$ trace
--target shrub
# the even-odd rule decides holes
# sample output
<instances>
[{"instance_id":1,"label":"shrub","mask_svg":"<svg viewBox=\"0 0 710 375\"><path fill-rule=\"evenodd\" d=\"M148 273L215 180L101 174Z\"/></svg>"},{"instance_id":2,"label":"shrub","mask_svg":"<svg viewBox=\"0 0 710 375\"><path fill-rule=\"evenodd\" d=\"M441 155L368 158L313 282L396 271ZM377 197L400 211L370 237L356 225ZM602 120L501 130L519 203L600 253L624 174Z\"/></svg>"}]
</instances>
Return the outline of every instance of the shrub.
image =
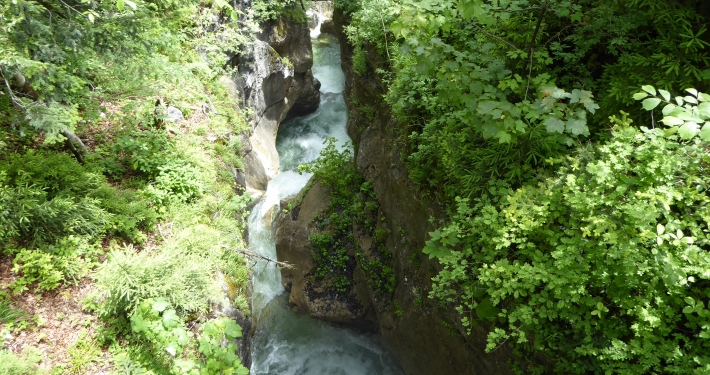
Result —
<instances>
[{"instance_id":1,"label":"shrub","mask_svg":"<svg viewBox=\"0 0 710 375\"><path fill-rule=\"evenodd\" d=\"M97 263L96 255L101 252L101 247L92 244L85 238L74 236L69 236L61 239L55 245L51 245L44 249L20 249L13 262L13 272L22 274L10 286L16 294L27 290L28 286L37 282L37 289L47 291L57 288L63 282L76 283Z\"/></svg>"},{"instance_id":2,"label":"shrub","mask_svg":"<svg viewBox=\"0 0 710 375\"><path fill-rule=\"evenodd\" d=\"M4 171L0 170L0 243L6 243L12 240L16 240L25 245L38 245L55 243L59 238L69 234L96 236L101 232L108 220L108 214L100 208L100 203L97 199L73 196L58 196L50 200L47 192L39 186L25 184L13 186L8 182Z\"/></svg>"},{"instance_id":3,"label":"shrub","mask_svg":"<svg viewBox=\"0 0 710 375\"><path fill-rule=\"evenodd\" d=\"M0 163L0 243L16 240L25 245L36 246L55 243L61 237L72 234L95 237L105 232L121 236L132 241L140 241L142 237L139 229L149 229L156 224L157 214L148 207L148 202L136 192L119 190L108 185L104 176L88 167L83 166L67 155L44 152L31 151L23 155L13 155Z\"/></svg>"},{"instance_id":4,"label":"shrub","mask_svg":"<svg viewBox=\"0 0 710 375\"><path fill-rule=\"evenodd\" d=\"M548 369L528 367L527 373L613 373L636 374L659 373L703 373L708 371L710 343L710 313L707 308L710 261L707 229L710 223L710 198L706 192L710 185L708 144L697 138L683 142L677 135L665 138L661 129L640 131L623 124L615 128L611 141L595 148L582 149L578 156L559 159L553 162L560 167L557 173L535 185L530 184L516 190L498 189L493 200L481 201L472 207L466 199L458 199L458 209L449 225L433 233L424 251L439 259L445 268L435 277L431 296L457 305L465 328L484 323L490 327L487 350L491 351L506 342L520 354L535 350L551 360Z\"/></svg>"},{"instance_id":5,"label":"shrub","mask_svg":"<svg viewBox=\"0 0 710 375\"><path fill-rule=\"evenodd\" d=\"M150 231L154 229L159 216L153 208L149 207L149 203L142 193L134 190L123 190L114 188L108 185L104 185L89 193L90 197L98 199L101 207L111 214L105 226L107 234L122 237L134 243L141 243L145 241L146 236L140 230L145 230Z\"/></svg>"},{"instance_id":6,"label":"shrub","mask_svg":"<svg viewBox=\"0 0 710 375\"><path fill-rule=\"evenodd\" d=\"M165 205L171 202L189 202L202 195L204 189L201 176L199 170L194 166L178 160L173 160L159 167L158 166L159 173L155 180L155 182L148 186L147 191L149 198L156 204L161 205Z\"/></svg>"},{"instance_id":7,"label":"shrub","mask_svg":"<svg viewBox=\"0 0 710 375\"><path fill-rule=\"evenodd\" d=\"M132 246L116 249L109 253L107 261L100 266L95 275L96 285L103 299L100 311L103 316L128 315L144 300L151 298L164 298L181 313L206 311L212 298L217 290L212 279L214 264L200 255L187 252L177 248L167 248L162 251L136 253Z\"/></svg>"},{"instance_id":8,"label":"shrub","mask_svg":"<svg viewBox=\"0 0 710 375\"><path fill-rule=\"evenodd\" d=\"M7 350L0 350L0 374L9 375L37 375L42 373L37 365L42 359L42 354L36 348L28 347L18 356Z\"/></svg>"}]
</instances>

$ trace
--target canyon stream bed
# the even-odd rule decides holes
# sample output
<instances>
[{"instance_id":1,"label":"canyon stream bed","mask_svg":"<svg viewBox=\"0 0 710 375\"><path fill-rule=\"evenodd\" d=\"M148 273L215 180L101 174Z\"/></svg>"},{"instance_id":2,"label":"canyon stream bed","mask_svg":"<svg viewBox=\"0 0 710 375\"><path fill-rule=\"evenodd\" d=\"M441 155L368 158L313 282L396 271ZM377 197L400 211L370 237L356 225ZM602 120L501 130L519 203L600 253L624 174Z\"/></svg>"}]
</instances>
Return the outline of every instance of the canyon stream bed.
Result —
<instances>
[{"instance_id":1,"label":"canyon stream bed","mask_svg":"<svg viewBox=\"0 0 710 375\"><path fill-rule=\"evenodd\" d=\"M259 261L254 267L253 290L253 317L257 327L253 343L251 375L398 375L402 374L389 353L380 343L376 336L333 326L305 315L297 315L290 310L287 296L281 283L281 274L274 264ZM323 143L327 137L336 137L338 146L349 147L349 138L346 132L347 110L342 92L345 84L345 78L340 66L340 54L338 42L334 36L315 32L313 36L314 59L313 74L322 83L320 108L311 115L293 119L281 125L277 138L277 148L280 158L281 173L270 182L266 194L253 209L249 219L249 250L271 259L276 259L275 240L275 229L272 223L278 212L280 200L298 193L310 178L307 174L300 175L295 171L298 165L314 160L324 147Z\"/></svg>"}]
</instances>

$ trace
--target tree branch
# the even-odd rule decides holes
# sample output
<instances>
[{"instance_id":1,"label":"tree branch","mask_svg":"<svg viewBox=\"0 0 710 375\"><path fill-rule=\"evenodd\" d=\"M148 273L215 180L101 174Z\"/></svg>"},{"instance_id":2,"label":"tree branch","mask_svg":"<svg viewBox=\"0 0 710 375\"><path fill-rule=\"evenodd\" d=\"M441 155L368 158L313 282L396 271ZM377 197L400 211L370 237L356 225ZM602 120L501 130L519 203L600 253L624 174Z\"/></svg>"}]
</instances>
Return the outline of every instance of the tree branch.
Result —
<instances>
[{"instance_id":1,"label":"tree branch","mask_svg":"<svg viewBox=\"0 0 710 375\"><path fill-rule=\"evenodd\" d=\"M264 260L276 264L279 268L283 268L290 269L295 267L287 262L282 262L268 258L258 254L251 252L247 250L237 249L222 245L221 247L225 249L230 250L245 256L252 259L256 258Z\"/></svg>"},{"instance_id":2,"label":"tree branch","mask_svg":"<svg viewBox=\"0 0 710 375\"><path fill-rule=\"evenodd\" d=\"M529 52L530 56L528 66L528 77L525 94L525 99L527 99L530 83L532 70L532 66L534 50L536 39L541 27L544 16L548 8L549 4L549 0L546 0L545 4L542 7L535 30L530 42L529 47Z\"/></svg>"},{"instance_id":3,"label":"tree branch","mask_svg":"<svg viewBox=\"0 0 710 375\"><path fill-rule=\"evenodd\" d=\"M481 27L477 25L474 23L469 23L473 26L486 35L490 37L500 41L512 47L516 50L521 50L517 46L510 42L496 35L490 33L485 30Z\"/></svg>"}]
</instances>

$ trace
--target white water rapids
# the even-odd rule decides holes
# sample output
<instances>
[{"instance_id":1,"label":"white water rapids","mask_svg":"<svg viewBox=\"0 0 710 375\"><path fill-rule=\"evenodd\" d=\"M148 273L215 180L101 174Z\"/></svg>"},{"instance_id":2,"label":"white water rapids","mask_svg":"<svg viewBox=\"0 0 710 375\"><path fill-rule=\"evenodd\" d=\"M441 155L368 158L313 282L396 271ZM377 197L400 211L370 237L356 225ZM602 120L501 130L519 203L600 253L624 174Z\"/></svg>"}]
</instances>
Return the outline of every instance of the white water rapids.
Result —
<instances>
[{"instance_id":1,"label":"white water rapids","mask_svg":"<svg viewBox=\"0 0 710 375\"><path fill-rule=\"evenodd\" d=\"M257 327L252 347L252 375L402 375L388 352L379 342L376 336L336 327L303 315L296 315L289 309L279 270L272 264L261 262L254 267L253 319ZM347 110L342 93L344 89L345 78L340 66L340 53L337 41L333 36L319 33L320 21L316 32L312 32L314 49L313 74L322 83L320 108L313 114L292 120L281 125L277 139L277 149L280 156L282 172L269 183L266 194L254 208L249 218L249 250L272 259L276 258L274 228L271 222L274 210L278 210L280 199L297 194L311 176L300 175L294 171L298 165L315 159L323 148L326 137L335 137L342 146L350 140L346 132Z\"/></svg>"}]
</instances>

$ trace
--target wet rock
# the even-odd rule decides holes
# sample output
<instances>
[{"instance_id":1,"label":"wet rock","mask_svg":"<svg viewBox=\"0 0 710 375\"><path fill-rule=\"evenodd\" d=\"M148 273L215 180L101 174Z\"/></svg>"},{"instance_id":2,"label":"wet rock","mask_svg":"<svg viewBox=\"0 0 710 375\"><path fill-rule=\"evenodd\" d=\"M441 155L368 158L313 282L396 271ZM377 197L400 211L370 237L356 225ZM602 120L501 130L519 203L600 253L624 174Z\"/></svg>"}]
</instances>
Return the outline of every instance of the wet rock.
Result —
<instances>
[{"instance_id":1,"label":"wet rock","mask_svg":"<svg viewBox=\"0 0 710 375\"><path fill-rule=\"evenodd\" d=\"M254 196L265 190L267 183L279 173L279 157L275 147L275 141L279 125L288 118L309 113L316 110L320 101L319 94L320 83L312 76L312 48L309 29L306 23L296 23L289 18L283 17L276 21L262 25L264 29L255 43L233 58L231 63L238 66L238 72L233 78L237 90L243 100L242 107L252 108L253 114L250 119L251 129L248 140L249 151L244 151L246 189Z\"/></svg>"},{"instance_id":2,"label":"wet rock","mask_svg":"<svg viewBox=\"0 0 710 375\"><path fill-rule=\"evenodd\" d=\"M328 278L315 278L315 273L317 266L311 253L310 235L318 231L313 225L313 218L327 208L329 197L328 190L318 183L313 183L311 188L302 192L290 201L298 203L292 211L280 214L277 220L276 243L277 258L281 261L290 263L294 267L281 269L283 287L289 292L289 303L294 311L298 313L308 314L316 318L328 321L346 324L370 331L374 330L375 314L367 294L366 284L359 269L356 269L353 258L347 269L352 271L349 276L351 285L347 291L339 292L330 286ZM286 208L289 201L284 201L281 208Z\"/></svg>"},{"instance_id":3,"label":"wet rock","mask_svg":"<svg viewBox=\"0 0 710 375\"><path fill-rule=\"evenodd\" d=\"M327 19L322 22L321 25L320 29L321 33L325 33L335 35L337 35L336 32L335 26L333 20Z\"/></svg>"},{"instance_id":4,"label":"wet rock","mask_svg":"<svg viewBox=\"0 0 710 375\"><path fill-rule=\"evenodd\" d=\"M259 36L260 40L264 41L272 47L281 56L287 57L292 65L295 73L304 73L310 70L313 64L312 46L310 36L310 30L307 23L297 23L290 17L281 17L275 21L262 26L263 31Z\"/></svg>"}]
</instances>

